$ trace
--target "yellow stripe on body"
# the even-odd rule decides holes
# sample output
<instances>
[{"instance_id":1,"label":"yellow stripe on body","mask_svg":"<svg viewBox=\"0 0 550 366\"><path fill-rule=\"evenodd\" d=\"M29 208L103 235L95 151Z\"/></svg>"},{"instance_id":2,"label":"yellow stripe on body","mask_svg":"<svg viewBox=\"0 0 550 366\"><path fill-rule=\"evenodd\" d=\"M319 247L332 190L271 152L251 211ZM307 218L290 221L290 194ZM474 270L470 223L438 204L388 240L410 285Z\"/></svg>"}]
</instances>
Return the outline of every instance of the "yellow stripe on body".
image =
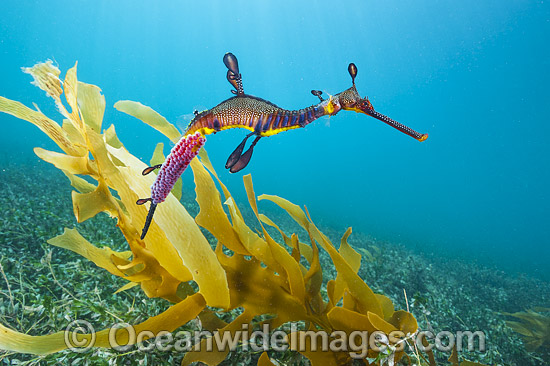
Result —
<instances>
[{"instance_id":1,"label":"yellow stripe on body","mask_svg":"<svg viewBox=\"0 0 550 366\"><path fill-rule=\"evenodd\" d=\"M231 125L227 126L223 126L218 130L211 128L207 127L203 127L196 130L200 132L201 134L206 135L214 133L225 130L237 128L242 128L247 130L251 132L255 131L254 127L251 127L247 125ZM293 126L289 126L280 128L272 129L267 130L260 133L260 136L265 137L272 136L281 132L293 129L300 128L300 125L295 125Z\"/></svg>"}]
</instances>

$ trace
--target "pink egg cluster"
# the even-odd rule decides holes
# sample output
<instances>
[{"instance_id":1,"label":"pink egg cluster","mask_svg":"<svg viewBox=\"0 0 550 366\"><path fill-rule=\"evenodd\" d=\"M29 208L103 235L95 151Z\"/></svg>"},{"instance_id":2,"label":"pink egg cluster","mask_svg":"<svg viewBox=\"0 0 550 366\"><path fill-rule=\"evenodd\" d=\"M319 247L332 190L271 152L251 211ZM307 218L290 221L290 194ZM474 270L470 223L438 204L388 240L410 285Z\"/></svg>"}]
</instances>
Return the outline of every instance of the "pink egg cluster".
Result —
<instances>
[{"instance_id":1,"label":"pink egg cluster","mask_svg":"<svg viewBox=\"0 0 550 366\"><path fill-rule=\"evenodd\" d=\"M162 203L171 191L175 183L205 143L206 139L199 131L192 135L183 136L173 148L163 164L154 183L151 187L152 192L151 197L154 204Z\"/></svg>"}]
</instances>

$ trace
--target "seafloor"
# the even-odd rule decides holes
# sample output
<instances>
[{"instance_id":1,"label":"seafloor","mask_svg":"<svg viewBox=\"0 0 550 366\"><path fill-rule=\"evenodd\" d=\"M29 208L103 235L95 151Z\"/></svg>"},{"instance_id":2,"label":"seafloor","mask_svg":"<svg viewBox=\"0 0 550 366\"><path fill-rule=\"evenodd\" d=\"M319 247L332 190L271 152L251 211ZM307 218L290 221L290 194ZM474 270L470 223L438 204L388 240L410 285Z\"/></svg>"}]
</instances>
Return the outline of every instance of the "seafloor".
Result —
<instances>
[{"instance_id":1,"label":"seafloor","mask_svg":"<svg viewBox=\"0 0 550 366\"><path fill-rule=\"evenodd\" d=\"M78 226L83 236L96 245L107 245L119 250L126 250L126 243L111 219L102 214L82 224L77 224L72 211L69 181L61 172L36 158L19 164L1 161L0 186L0 322L19 331L33 335L41 335L63 330L72 319L86 319L98 329L103 329L116 322L124 321L135 324L163 311L169 306L164 299L148 299L138 286L116 295L115 291L125 284L123 279L113 276L74 253L47 245L47 240L62 233L64 227ZM399 308L406 308L403 288L407 291L410 308L423 329L432 328L436 331L483 330L487 338L487 352L462 352L461 357L488 365L550 365L549 349L527 352L521 337L506 325L504 312L515 312L550 304L550 283L524 275L511 274L473 262L469 263L418 253L399 245L375 241L365 234L354 232L348 242L356 248L367 248L373 257L363 261L359 273L373 291L387 294ZM145 353L135 350L124 352L102 349L94 349L83 353L65 351L45 356L0 353L0 363L8 365L67 365L71 364L110 365L178 365L183 355L177 352L159 352ZM223 363L227 365L255 364L259 354L235 352ZM307 361L298 354L288 352L284 354L269 353L283 365L308 365ZM296 228L294 222L281 212L269 213L284 231L293 232ZM321 230L337 244L344 230L320 225ZM190 188L183 196L184 204L193 215L197 209L193 192ZM335 276L334 268L329 266L328 256L323 254L325 281ZM446 365L449 354L436 352L438 364Z\"/></svg>"}]
</instances>

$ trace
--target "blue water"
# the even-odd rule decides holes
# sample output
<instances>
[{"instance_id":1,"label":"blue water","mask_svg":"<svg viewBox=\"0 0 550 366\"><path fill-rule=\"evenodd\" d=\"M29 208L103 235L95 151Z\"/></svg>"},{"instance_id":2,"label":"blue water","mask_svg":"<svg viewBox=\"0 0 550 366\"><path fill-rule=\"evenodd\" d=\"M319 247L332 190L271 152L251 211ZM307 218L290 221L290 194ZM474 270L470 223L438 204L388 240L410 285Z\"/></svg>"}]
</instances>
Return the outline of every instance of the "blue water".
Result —
<instances>
[{"instance_id":1,"label":"blue water","mask_svg":"<svg viewBox=\"0 0 550 366\"><path fill-rule=\"evenodd\" d=\"M56 60L63 73L78 60L78 79L101 86L107 99L106 124L115 123L121 139L129 150L147 162L157 142L167 140L144 124L113 109L112 104L121 99L139 100L175 122L195 109L208 108L231 96L221 57L230 50L238 57L246 92L269 100L284 108L297 109L316 103L311 88L334 94L351 86L346 65L352 61L358 66L357 89L363 95L368 95L375 109L431 137L422 144L370 117L349 112L315 122L304 129L287 132L259 141L249 167L234 176L224 172L224 162L246 132L229 131L208 137L207 149L218 171L237 197L243 197L242 174L252 173L257 193L277 194L301 205L306 204L314 219L343 229L347 224L380 240L402 243L418 251L433 252L439 257L455 256L512 271L550 278L550 196L550 150L548 142L550 135L550 5L543 1L326 1L275 1L158 1L103 1L3 2L0 29L0 95L31 105L35 101L49 116L60 119L43 92L29 84L30 77L18 69L48 59ZM1 113L0 158L38 160L32 153L32 146L54 147L36 127Z\"/></svg>"}]
</instances>

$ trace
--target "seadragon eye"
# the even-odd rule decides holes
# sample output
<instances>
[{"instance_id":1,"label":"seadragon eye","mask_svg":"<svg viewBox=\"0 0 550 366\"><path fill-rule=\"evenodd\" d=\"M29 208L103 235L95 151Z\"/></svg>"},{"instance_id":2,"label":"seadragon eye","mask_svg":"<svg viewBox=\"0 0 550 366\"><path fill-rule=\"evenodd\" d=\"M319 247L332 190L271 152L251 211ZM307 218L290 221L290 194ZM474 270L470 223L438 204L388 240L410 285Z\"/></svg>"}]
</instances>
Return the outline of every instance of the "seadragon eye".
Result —
<instances>
[{"instance_id":1,"label":"seadragon eye","mask_svg":"<svg viewBox=\"0 0 550 366\"><path fill-rule=\"evenodd\" d=\"M364 109L368 109L372 110L373 108L373 107L368 98L369 97L365 97L361 102L361 107Z\"/></svg>"}]
</instances>

